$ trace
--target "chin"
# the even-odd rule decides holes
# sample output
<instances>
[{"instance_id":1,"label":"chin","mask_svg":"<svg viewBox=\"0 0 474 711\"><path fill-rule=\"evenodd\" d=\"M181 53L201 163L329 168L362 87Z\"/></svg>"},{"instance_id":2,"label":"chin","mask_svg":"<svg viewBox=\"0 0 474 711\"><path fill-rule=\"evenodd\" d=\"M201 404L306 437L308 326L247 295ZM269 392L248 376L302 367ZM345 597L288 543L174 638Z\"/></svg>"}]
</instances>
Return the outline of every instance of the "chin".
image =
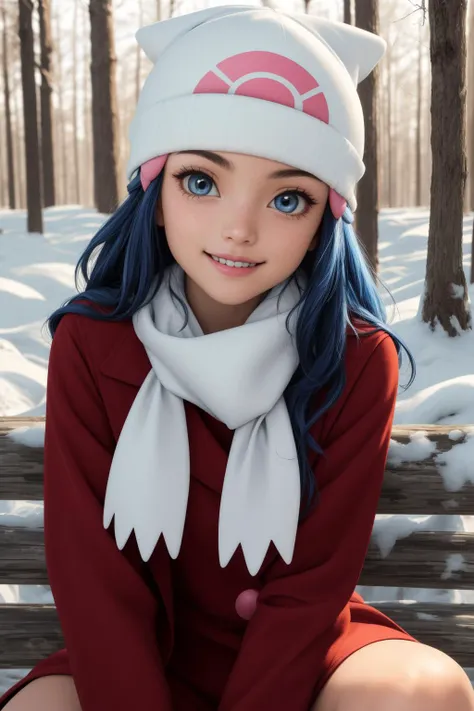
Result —
<instances>
[{"instance_id":1,"label":"chin","mask_svg":"<svg viewBox=\"0 0 474 711\"><path fill-rule=\"evenodd\" d=\"M228 306L239 306L257 299L264 293L264 290L251 290L243 288L239 289L219 289L211 290L208 286L205 290L209 297L213 299L216 302Z\"/></svg>"}]
</instances>

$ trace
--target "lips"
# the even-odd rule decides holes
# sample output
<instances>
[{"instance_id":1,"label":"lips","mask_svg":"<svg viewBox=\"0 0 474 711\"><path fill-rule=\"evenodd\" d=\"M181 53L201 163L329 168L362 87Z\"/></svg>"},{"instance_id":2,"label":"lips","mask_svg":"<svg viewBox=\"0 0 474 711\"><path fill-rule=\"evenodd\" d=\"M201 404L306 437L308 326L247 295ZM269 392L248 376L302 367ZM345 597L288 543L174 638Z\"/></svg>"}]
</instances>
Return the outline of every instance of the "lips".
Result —
<instances>
[{"instance_id":1,"label":"lips","mask_svg":"<svg viewBox=\"0 0 474 711\"><path fill-rule=\"evenodd\" d=\"M248 258L249 257L238 256L226 255L228 254L211 253L205 252L205 254L211 257L217 257L222 259L229 260L235 262L242 262L254 264L258 265L264 263Z\"/></svg>"}]
</instances>

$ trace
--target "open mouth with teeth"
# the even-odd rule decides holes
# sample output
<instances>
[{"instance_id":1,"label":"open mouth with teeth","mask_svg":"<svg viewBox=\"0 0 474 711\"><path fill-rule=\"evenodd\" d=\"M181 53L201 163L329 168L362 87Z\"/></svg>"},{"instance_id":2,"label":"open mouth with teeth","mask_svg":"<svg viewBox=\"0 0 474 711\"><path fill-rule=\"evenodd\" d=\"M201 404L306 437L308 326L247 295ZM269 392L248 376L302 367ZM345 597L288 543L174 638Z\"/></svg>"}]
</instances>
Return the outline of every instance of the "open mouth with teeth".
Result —
<instances>
[{"instance_id":1,"label":"open mouth with teeth","mask_svg":"<svg viewBox=\"0 0 474 711\"><path fill-rule=\"evenodd\" d=\"M215 261L221 264L229 267L242 268L252 268L258 266L263 263L236 261L235 261L218 257L212 254L205 252L206 255Z\"/></svg>"}]
</instances>

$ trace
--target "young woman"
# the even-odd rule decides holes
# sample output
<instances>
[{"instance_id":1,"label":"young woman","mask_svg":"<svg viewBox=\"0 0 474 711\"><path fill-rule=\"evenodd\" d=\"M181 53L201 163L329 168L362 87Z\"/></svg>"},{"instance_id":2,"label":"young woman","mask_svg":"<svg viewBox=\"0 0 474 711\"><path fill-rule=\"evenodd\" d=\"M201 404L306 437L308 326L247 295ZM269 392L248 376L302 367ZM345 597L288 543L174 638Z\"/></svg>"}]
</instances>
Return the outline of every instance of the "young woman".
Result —
<instances>
[{"instance_id":1,"label":"young woman","mask_svg":"<svg viewBox=\"0 0 474 711\"><path fill-rule=\"evenodd\" d=\"M48 384L45 454L45 537L48 572L67 647L40 663L0 700L0 708L10 711L388 711L473 710L473 693L464 671L449 657L420 643L354 592L364 562L381 488L397 389L400 343L385 324L382 305L351 228L355 186L363 172L363 118L356 87L384 54L381 39L344 25L245 6L208 9L139 30L138 40L155 65L143 89L132 125L129 196L95 236L78 263L87 287L48 319L53 337Z\"/></svg>"}]
</instances>

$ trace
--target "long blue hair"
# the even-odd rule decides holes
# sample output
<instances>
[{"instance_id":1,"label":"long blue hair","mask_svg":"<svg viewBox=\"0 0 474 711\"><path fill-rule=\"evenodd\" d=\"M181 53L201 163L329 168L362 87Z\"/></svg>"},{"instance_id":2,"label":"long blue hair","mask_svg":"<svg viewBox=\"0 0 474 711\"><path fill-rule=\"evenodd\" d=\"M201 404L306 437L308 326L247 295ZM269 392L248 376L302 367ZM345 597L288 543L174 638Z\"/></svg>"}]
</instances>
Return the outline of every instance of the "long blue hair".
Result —
<instances>
[{"instance_id":1,"label":"long blue hair","mask_svg":"<svg viewBox=\"0 0 474 711\"><path fill-rule=\"evenodd\" d=\"M374 328L388 333L393 340L401 361L402 349L407 355L412 369L407 388L413 380L415 372L414 360L406 346L387 326L385 309L352 226L353 216L348 207L341 219L336 219L327 205L320 228L318 247L306 255L301 265L308 278L307 285L302 290L296 332L296 341L300 363L286 391L285 396L297 446L300 469L302 498L307 512L314 502L316 493L315 478L309 463L309 449L323 455L321 448L310 434L311 427L335 402L342 393L345 383L344 359L347 328L353 326L355 319L362 319ZM162 172L144 192L141 185L139 172L128 184L128 196L95 235L82 254L75 269L76 289L80 273L87 288L69 299L48 318L47 324L52 338L65 313L74 313L105 321L130 320L135 312L152 299L162 281L166 269L175 261L169 249L164 230L156 225L155 211L162 184ZM325 388L325 401L316 409L310 407L315 394ZM151 291L155 279L156 287Z\"/></svg>"}]
</instances>

